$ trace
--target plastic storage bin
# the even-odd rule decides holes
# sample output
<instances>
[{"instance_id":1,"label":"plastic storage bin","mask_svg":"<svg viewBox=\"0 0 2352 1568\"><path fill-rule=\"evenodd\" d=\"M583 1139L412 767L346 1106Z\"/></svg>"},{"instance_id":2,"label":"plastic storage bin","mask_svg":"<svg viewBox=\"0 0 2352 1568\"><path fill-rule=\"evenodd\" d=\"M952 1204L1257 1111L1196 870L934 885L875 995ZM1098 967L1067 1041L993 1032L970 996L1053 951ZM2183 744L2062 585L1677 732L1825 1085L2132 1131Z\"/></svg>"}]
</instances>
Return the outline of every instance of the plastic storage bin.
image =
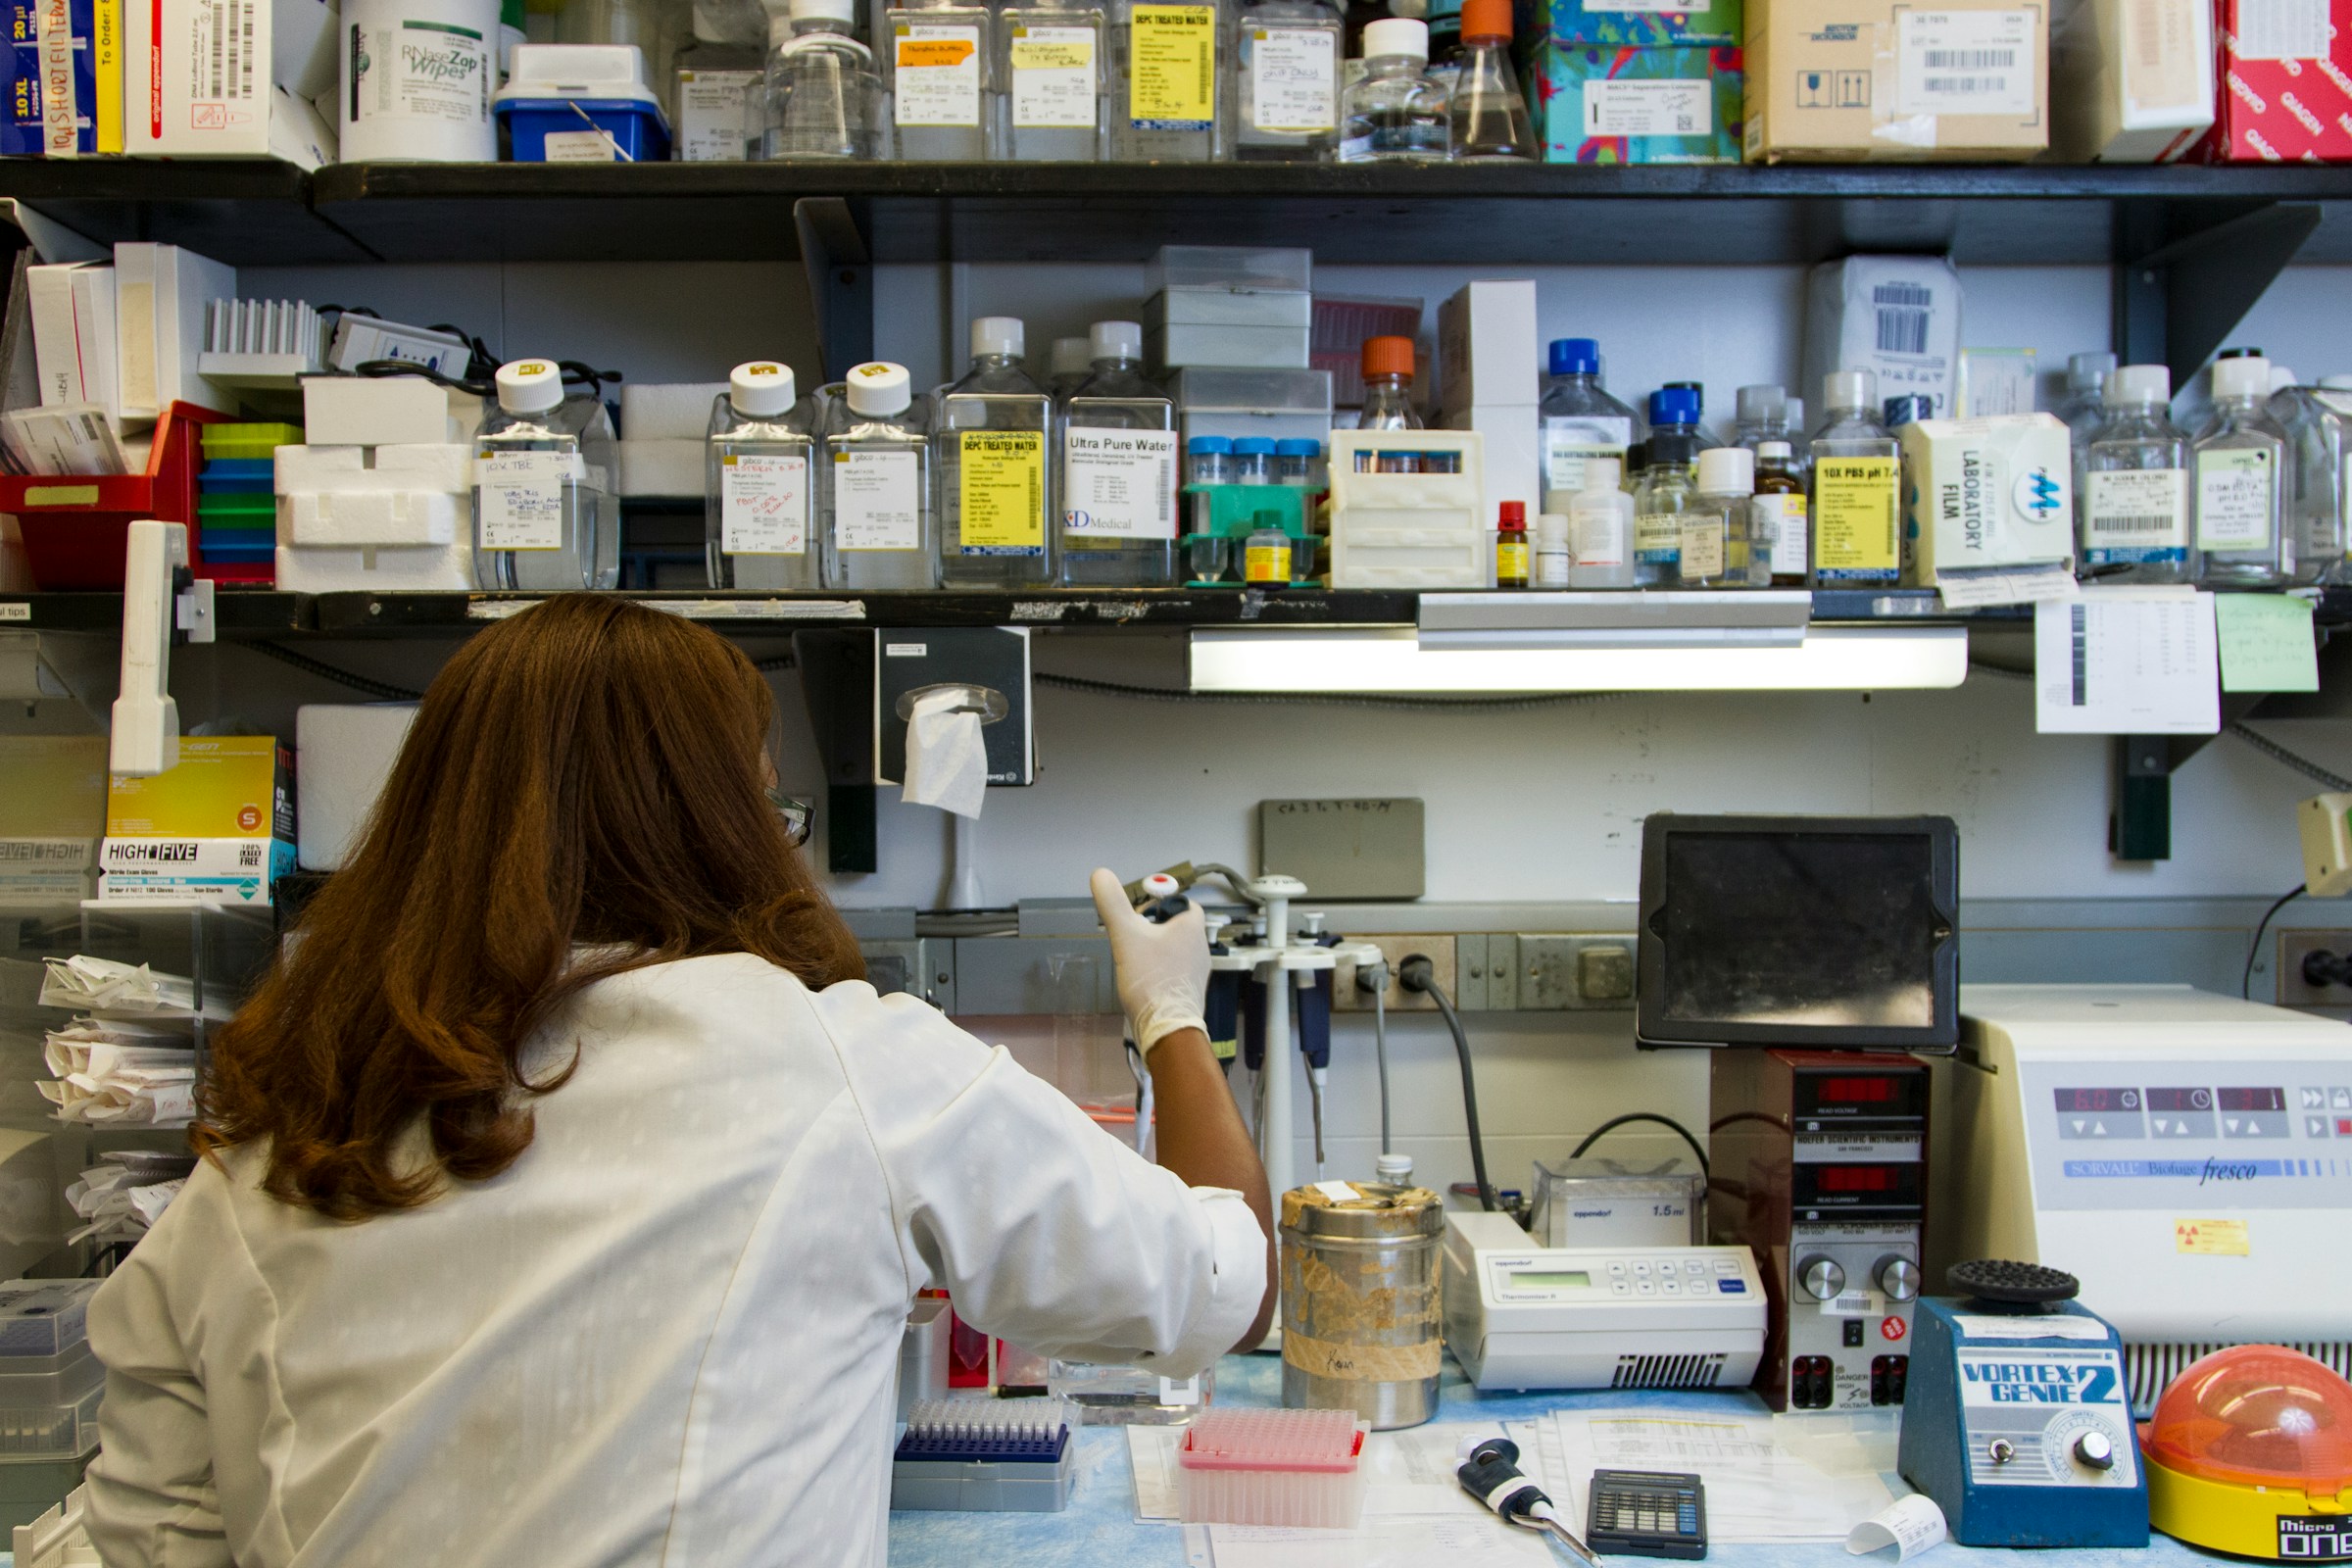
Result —
<instances>
[{"instance_id":1,"label":"plastic storage bin","mask_svg":"<svg viewBox=\"0 0 2352 1568\"><path fill-rule=\"evenodd\" d=\"M1339 431L1332 435L1330 466L1331 585L1335 588L1486 588L1494 585L1494 519L1485 499L1483 439L1478 433L1429 430ZM1385 456L1454 462L1458 472L1358 470L1358 458L1374 466Z\"/></svg>"},{"instance_id":2,"label":"plastic storage bin","mask_svg":"<svg viewBox=\"0 0 2352 1568\"><path fill-rule=\"evenodd\" d=\"M509 162L574 161L664 162L669 156L671 131L658 96L645 84L643 53L634 46L517 45L513 52L509 83L492 101ZM612 147L603 147L599 131L611 136Z\"/></svg>"},{"instance_id":3,"label":"plastic storage bin","mask_svg":"<svg viewBox=\"0 0 2352 1568\"><path fill-rule=\"evenodd\" d=\"M1259 326L1309 329L1313 321L1313 295L1302 290L1245 290L1194 286L1165 288L1150 297L1143 309L1143 321L1149 330L1180 325Z\"/></svg>"},{"instance_id":4,"label":"plastic storage bin","mask_svg":"<svg viewBox=\"0 0 2352 1568\"><path fill-rule=\"evenodd\" d=\"M1179 324L1148 327L1145 339L1146 359L1152 365L1166 368L1200 367L1304 369L1308 367L1310 331L1306 326L1288 327L1221 324Z\"/></svg>"},{"instance_id":5,"label":"plastic storage bin","mask_svg":"<svg viewBox=\"0 0 2352 1568\"><path fill-rule=\"evenodd\" d=\"M105 1371L85 1343L61 1355L0 1364L27 1366L27 1370L0 1372L0 1460L74 1457L96 1446L98 1440L96 1413L103 1395Z\"/></svg>"},{"instance_id":6,"label":"plastic storage bin","mask_svg":"<svg viewBox=\"0 0 2352 1568\"><path fill-rule=\"evenodd\" d=\"M1235 290L1309 291L1312 283L1312 251L1304 248L1245 247L1168 245L1160 248L1153 265L1161 289L1197 287Z\"/></svg>"},{"instance_id":7,"label":"plastic storage bin","mask_svg":"<svg viewBox=\"0 0 2352 1568\"><path fill-rule=\"evenodd\" d=\"M1177 405L1182 436L1188 441L1198 436L1256 437L1325 441L1331 433L1333 380L1329 371L1298 368L1230 368L1193 367L1180 369L1170 380L1170 392Z\"/></svg>"},{"instance_id":8,"label":"plastic storage bin","mask_svg":"<svg viewBox=\"0 0 2352 1568\"><path fill-rule=\"evenodd\" d=\"M119 590L122 587L128 524L133 520L148 519L194 523L200 451L195 427L222 420L223 416L176 401L157 419L146 468L141 474L102 476L28 476L0 474L0 511L17 516L35 588L43 590ZM221 575L199 563L196 576Z\"/></svg>"},{"instance_id":9,"label":"plastic storage bin","mask_svg":"<svg viewBox=\"0 0 2352 1568\"><path fill-rule=\"evenodd\" d=\"M1359 1460L1369 1428L1350 1410L1211 1409L1195 1417L1178 1447L1178 1513L1183 1522L1343 1528L1354 1527L1361 1510L1364 1479Z\"/></svg>"}]
</instances>

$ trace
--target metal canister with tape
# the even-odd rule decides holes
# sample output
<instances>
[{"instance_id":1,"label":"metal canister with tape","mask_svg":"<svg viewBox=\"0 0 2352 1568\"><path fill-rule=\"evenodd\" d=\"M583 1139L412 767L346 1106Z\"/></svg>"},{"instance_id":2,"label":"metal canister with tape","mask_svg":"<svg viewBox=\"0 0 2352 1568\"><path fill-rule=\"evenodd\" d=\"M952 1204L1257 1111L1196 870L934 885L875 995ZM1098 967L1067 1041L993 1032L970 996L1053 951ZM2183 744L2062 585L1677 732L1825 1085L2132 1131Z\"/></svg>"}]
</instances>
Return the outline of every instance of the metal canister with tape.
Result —
<instances>
[{"instance_id":1,"label":"metal canister with tape","mask_svg":"<svg viewBox=\"0 0 2352 1568\"><path fill-rule=\"evenodd\" d=\"M1283 1321L1283 1403L1294 1408L1352 1408L1378 1431L1414 1426L1429 1421L1437 1409L1442 1356L1443 1200L1430 1189L1382 1183L1330 1181L1298 1188L1283 1195L1280 1226Z\"/></svg>"}]
</instances>

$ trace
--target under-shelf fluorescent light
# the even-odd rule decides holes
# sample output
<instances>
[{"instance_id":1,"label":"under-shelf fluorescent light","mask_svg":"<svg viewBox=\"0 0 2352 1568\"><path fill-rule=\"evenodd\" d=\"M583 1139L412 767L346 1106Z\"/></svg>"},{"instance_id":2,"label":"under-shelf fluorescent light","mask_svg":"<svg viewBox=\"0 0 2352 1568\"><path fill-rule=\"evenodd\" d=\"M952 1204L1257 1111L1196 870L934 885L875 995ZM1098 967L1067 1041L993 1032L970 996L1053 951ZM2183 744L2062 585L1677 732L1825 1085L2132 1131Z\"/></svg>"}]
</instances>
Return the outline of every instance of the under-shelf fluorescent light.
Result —
<instances>
[{"instance_id":1,"label":"under-shelf fluorescent light","mask_svg":"<svg viewBox=\"0 0 2352 1568\"><path fill-rule=\"evenodd\" d=\"M1423 647L1413 627L1195 629L1190 639L1190 685L1195 692L1298 693L1561 692L1661 690L1881 690L1957 687L1967 676L1967 629L1960 626L1813 626L1795 646L1741 648L1563 648L1525 650Z\"/></svg>"}]
</instances>

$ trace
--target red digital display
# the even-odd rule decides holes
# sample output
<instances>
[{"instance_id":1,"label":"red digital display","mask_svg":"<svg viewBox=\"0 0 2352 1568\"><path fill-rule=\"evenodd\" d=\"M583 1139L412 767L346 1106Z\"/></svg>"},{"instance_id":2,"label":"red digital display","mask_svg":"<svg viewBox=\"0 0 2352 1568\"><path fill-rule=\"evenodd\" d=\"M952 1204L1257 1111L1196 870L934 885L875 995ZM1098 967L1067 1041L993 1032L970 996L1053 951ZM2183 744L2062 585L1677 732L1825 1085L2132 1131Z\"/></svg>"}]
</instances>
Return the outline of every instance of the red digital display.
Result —
<instances>
[{"instance_id":1,"label":"red digital display","mask_svg":"<svg viewBox=\"0 0 2352 1568\"><path fill-rule=\"evenodd\" d=\"M1894 1101L1897 1095L1897 1084L1893 1078L1884 1076L1858 1077L1831 1077L1818 1080L1819 1101L1826 1104L1886 1103Z\"/></svg>"},{"instance_id":2,"label":"red digital display","mask_svg":"<svg viewBox=\"0 0 2352 1568\"><path fill-rule=\"evenodd\" d=\"M1818 1172L1817 1190L1825 1194L1841 1193L1882 1193L1896 1190L1896 1175L1892 1169L1885 1166L1825 1166Z\"/></svg>"},{"instance_id":3,"label":"red digital display","mask_svg":"<svg viewBox=\"0 0 2352 1568\"><path fill-rule=\"evenodd\" d=\"M2224 1088L2217 1090L2219 1108L2226 1111L2248 1111L2282 1110L2286 1107L2283 1090L2278 1088Z\"/></svg>"},{"instance_id":4,"label":"red digital display","mask_svg":"<svg viewBox=\"0 0 2352 1568\"><path fill-rule=\"evenodd\" d=\"M2133 1088L2062 1088L2054 1091L2057 1108L2062 1113L2114 1113L2139 1110L2140 1095Z\"/></svg>"}]
</instances>

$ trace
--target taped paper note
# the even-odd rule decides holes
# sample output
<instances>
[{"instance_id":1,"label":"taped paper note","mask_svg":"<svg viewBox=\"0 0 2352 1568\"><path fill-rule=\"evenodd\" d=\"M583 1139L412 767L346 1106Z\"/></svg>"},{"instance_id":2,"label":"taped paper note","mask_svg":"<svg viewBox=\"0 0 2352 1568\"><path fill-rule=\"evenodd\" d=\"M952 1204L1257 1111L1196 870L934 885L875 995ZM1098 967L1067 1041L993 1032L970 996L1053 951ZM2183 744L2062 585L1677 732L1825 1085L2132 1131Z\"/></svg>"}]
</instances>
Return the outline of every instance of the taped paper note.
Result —
<instances>
[{"instance_id":1,"label":"taped paper note","mask_svg":"<svg viewBox=\"0 0 2352 1568\"><path fill-rule=\"evenodd\" d=\"M1948 1538L1947 1522L1936 1503L1926 1495L1916 1494L1904 1497L1855 1527L1846 1540L1848 1554L1861 1555L1893 1547L1893 1561L1899 1563L1934 1547Z\"/></svg>"}]
</instances>

